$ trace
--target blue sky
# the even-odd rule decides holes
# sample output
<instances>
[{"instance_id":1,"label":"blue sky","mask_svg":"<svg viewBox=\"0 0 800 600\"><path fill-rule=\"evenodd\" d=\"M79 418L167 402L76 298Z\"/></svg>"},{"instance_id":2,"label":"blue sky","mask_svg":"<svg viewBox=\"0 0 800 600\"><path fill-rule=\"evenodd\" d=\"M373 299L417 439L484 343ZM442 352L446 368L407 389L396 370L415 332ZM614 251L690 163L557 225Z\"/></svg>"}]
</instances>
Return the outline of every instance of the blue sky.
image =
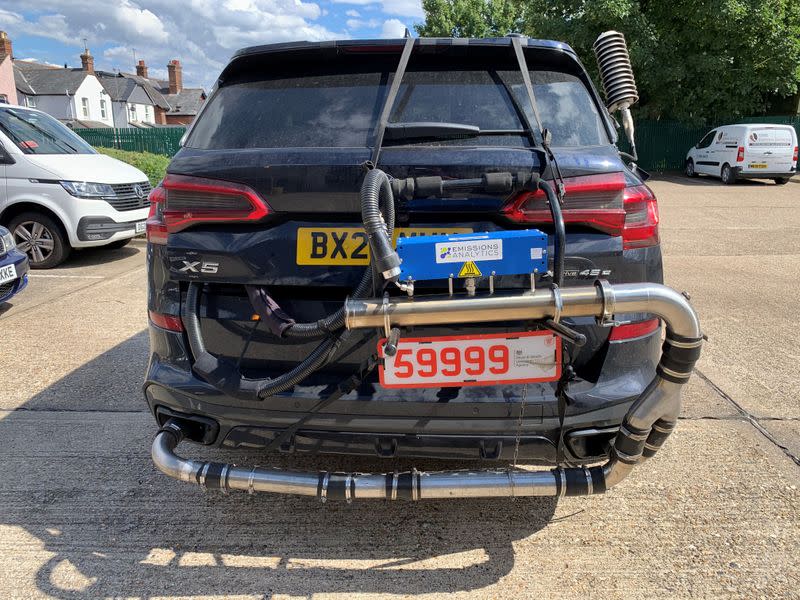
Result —
<instances>
[{"instance_id":1,"label":"blue sky","mask_svg":"<svg viewBox=\"0 0 800 600\"><path fill-rule=\"evenodd\" d=\"M420 0L329 0L316 2L299 0L37 0L4 0L0 6L0 30L6 31L12 40L14 57L60 65L79 66L84 37L95 59L95 69L133 71L134 57L146 60L151 76L166 77L166 63L172 59L179 59L183 65L185 85L209 88L233 51L240 47L270 42L350 38L401 37L406 27L413 32L413 25L423 20Z\"/></svg>"}]
</instances>

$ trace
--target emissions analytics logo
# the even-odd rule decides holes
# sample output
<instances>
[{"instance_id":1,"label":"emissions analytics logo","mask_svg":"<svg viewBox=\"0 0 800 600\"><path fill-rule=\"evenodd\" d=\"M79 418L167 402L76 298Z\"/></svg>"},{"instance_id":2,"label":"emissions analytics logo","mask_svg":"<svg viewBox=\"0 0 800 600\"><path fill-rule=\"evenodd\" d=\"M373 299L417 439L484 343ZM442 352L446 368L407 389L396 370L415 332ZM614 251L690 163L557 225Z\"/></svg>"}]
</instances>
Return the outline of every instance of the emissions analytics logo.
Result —
<instances>
[{"instance_id":1,"label":"emissions analytics logo","mask_svg":"<svg viewBox=\"0 0 800 600\"><path fill-rule=\"evenodd\" d=\"M501 239L478 239L466 241L455 241L435 244L436 263L464 263L470 261L476 262L481 261L491 261L502 260L503 256L503 248Z\"/></svg>"}]
</instances>

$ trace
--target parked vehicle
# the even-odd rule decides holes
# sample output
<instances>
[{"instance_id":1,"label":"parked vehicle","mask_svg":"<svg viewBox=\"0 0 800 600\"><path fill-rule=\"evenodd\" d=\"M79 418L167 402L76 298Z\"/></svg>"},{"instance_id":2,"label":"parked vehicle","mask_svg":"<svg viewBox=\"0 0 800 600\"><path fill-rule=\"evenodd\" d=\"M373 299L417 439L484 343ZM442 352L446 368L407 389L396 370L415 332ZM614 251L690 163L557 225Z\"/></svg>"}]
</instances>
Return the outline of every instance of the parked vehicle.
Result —
<instances>
[{"instance_id":1,"label":"parked vehicle","mask_svg":"<svg viewBox=\"0 0 800 600\"><path fill-rule=\"evenodd\" d=\"M160 185L152 191L147 233L151 356L143 392L161 429L153 444L153 460L164 473L211 488L307 494L325 498L420 498L493 495L548 495L598 493L619 482L642 456L652 456L677 422L680 386L687 381L701 344L699 322L683 296L663 286L656 197L621 159L612 122L577 55L566 44L515 37L480 40L421 39L274 44L239 50L228 65ZM375 475L280 471L186 460L173 452L182 439L216 446L286 452L363 454L381 457L420 456L558 465L551 471L406 472ZM661 318L668 324L663 352Z\"/></svg>"},{"instance_id":2,"label":"parked vehicle","mask_svg":"<svg viewBox=\"0 0 800 600\"><path fill-rule=\"evenodd\" d=\"M798 142L796 130L789 125L755 124L724 125L711 131L688 151L685 164L685 172L687 176L692 177L702 174L718 177L726 184L733 184L738 179L772 179L778 184L786 184L797 171L798 153Z\"/></svg>"},{"instance_id":3,"label":"parked vehicle","mask_svg":"<svg viewBox=\"0 0 800 600\"><path fill-rule=\"evenodd\" d=\"M19 249L28 254L32 268L50 269L63 262L74 248L98 247L119 248L127 244L135 235L144 233L149 206L148 196L151 186L144 173L129 165L99 153L57 120L38 110L6 105L0 107L0 222L11 230Z\"/></svg>"},{"instance_id":4,"label":"parked vehicle","mask_svg":"<svg viewBox=\"0 0 800 600\"><path fill-rule=\"evenodd\" d=\"M17 249L12 235L8 229L0 226L0 304L4 303L23 290L27 284L28 262L27 256Z\"/></svg>"}]
</instances>

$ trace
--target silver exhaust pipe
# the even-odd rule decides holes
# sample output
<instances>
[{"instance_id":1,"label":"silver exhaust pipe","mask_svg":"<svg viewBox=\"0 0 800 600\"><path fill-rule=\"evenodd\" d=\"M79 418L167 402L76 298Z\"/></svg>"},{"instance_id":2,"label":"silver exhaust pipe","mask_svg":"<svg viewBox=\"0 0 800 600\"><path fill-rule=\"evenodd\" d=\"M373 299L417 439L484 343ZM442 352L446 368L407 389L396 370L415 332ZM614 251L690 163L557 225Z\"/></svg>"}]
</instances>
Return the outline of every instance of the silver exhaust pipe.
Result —
<instances>
[{"instance_id":1,"label":"silver exhaust pipe","mask_svg":"<svg viewBox=\"0 0 800 600\"><path fill-rule=\"evenodd\" d=\"M417 500L451 498L579 495L601 493L623 480L637 463L655 454L675 427L680 409L680 388L688 381L702 345L702 334L697 316L684 296L666 286L655 284L611 284L599 280L596 285L562 289L543 289L516 295L493 295L465 298L439 298L346 300L346 328L389 328L397 326L466 323L553 318L556 322L563 316L593 316L600 322L609 323L615 313L646 312L662 318L667 325L662 354L655 377L630 408L613 443L609 460L604 465L587 468L555 468L548 471L500 470L425 472L417 471L376 474L323 472L315 473L257 467L247 468L225 463L194 461L181 458L174 451L185 435L179 422L169 421L156 436L152 448L152 460L160 470L171 477L212 489L293 494L350 501L365 498Z\"/></svg>"}]
</instances>

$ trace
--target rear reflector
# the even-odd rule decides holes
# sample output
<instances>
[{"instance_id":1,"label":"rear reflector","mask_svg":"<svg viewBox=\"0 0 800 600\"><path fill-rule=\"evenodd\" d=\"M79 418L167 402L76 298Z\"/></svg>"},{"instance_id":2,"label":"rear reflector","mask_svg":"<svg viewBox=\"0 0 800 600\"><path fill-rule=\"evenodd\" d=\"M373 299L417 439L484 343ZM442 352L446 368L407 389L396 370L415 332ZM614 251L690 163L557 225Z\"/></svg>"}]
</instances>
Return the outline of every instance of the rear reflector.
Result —
<instances>
[{"instance_id":1,"label":"rear reflector","mask_svg":"<svg viewBox=\"0 0 800 600\"><path fill-rule=\"evenodd\" d=\"M640 248L659 244L658 229L659 218L656 198L647 186L641 185L626 187L625 177L621 172L577 177L564 179L566 194L562 211L566 225L580 225L623 238L623 249ZM520 223L553 223L543 191L538 190L534 192L525 192L515 197L503 210L503 214L511 220Z\"/></svg>"},{"instance_id":2,"label":"rear reflector","mask_svg":"<svg viewBox=\"0 0 800 600\"><path fill-rule=\"evenodd\" d=\"M183 327L181 319L177 316L161 314L153 311L149 311L149 317L151 322L156 326L163 329L175 332L183 332Z\"/></svg>"},{"instance_id":3,"label":"rear reflector","mask_svg":"<svg viewBox=\"0 0 800 600\"><path fill-rule=\"evenodd\" d=\"M740 146L738 148L736 162L743 162L744 160L744 147Z\"/></svg>"},{"instance_id":4,"label":"rear reflector","mask_svg":"<svg viewBox=\"0 0 800 600\"><path fill-rule=\"evenodd\" d=\"M610 332L609 341L619 341L633 339L647 335L657 330L660 326L660 321L657 317L653 319L626 324L613 327Z\"/></svg>"},{"instance_id":5,"label":"rear reflector","mask_svg":"<svg viewBox=\"0 0 800 600\"><path fill-rule=\"evenodd\" d=\"M173 175L167 175L161 185L165 193L160 212L161 220L170 234L200 223L224 223L258 221L268 215L271 211L268 205L254 190L242 184L196 177Z\"/></svg>"}]
</instances>

